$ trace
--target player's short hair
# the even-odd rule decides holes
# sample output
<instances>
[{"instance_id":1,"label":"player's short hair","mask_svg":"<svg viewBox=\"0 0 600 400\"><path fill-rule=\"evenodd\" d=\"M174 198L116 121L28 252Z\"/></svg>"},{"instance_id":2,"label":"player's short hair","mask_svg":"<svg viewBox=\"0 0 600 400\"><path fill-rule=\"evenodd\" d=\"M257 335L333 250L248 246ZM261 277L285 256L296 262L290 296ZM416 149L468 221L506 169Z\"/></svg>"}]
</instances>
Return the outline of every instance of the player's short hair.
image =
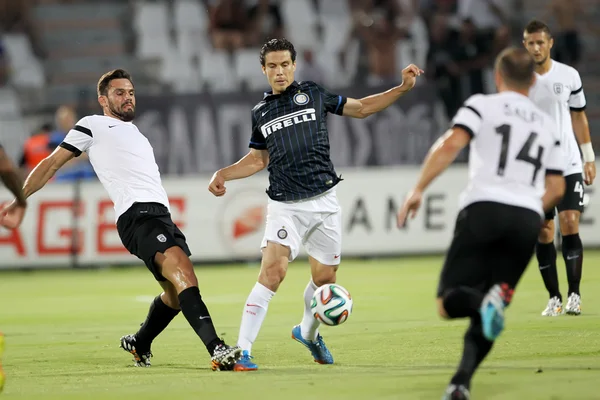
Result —
<instances>
[{"instance_id":1,"label":"player's short hair","mask_svg":"<svg viewBox=\"0 0 600 400\"><path fill-rule=\"evenodd\" d=\"M106 96L108 93L108 89L109 85L112 80L121 79L126 79L130 81L133 86L133 81L131 76L126 70L122 69L116 69L106 73L102 75L98 82L97 86L97 90L98 96L102 95Z\"/></svg>"},{"instance_id":2,"label":"player's short hair","mask_svg":"<svg viewBox=\"0 0 600 400\"><path fill-rule=\"evenodd\" d=\"M272 39L266 42L262 47L260 53L260 62L262 66L265 66L266 55L271 52L280 51L289 51L291 56L292 62L295 62L297 53L292 43L283 37L282 39Z\"/></svg>"},{"instance_id":3,"label":"player's short hair","mask_svg":"<svg viewBox=\"0 0 600 400\"><path fill-rule=\"evenodd\" d=\"M519 47L510 47L501 52L498 56L496 62L496 68L507 85L515 88L522 89L529 88L533 81L535 66L535 62L533 58L525 48Z\"/></svg>"},{"instance_id":4,"label":"player's short hair","mask_svg":"<svg viewBox=\"0 0 600 400\"><path fill-rule=\"evenodd\" d=\"M529 34L541 32L545 32L548 37L551 38L552 36L549 27L543 22L539 20L535 19L532 19L526 26L524 30L525 33Z\"/></svg>"}]
</instances>

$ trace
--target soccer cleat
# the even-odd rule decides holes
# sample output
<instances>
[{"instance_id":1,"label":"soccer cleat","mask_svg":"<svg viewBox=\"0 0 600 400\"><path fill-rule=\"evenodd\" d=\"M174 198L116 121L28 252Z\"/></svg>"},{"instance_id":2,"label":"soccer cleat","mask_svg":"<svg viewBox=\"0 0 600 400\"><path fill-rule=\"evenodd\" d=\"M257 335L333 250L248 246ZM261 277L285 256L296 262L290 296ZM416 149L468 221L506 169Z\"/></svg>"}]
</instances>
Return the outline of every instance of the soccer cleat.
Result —
<instances>
[{"instance_id":1,"label":"soccer cleat","mask_svg":"<svg viewBox=\"0 0 600 400\"><path fill-rule=\"evenodd\" d=\"M504 308L510 303L514 290L510 289L506 284L499 285L495 284L485 296L480 307L480 312L482 320L483 334L490 341L494 341L501 333L504 328Z\"/></svg>"},{"instance_id":2,"label":"soccer cleat","mask_svg":"<svg viewBox=\"0 0 600 400\"><path fill-rule=\"evenodd\" d=\"M211 369L214 371L228 371L233 369L236 363L240 358L242 354L242 349L238 346L231 347L223 343L217 346L214 351L211 360Z\"/></svg>"},{"instance_id":3,"label":"soccer cleat","mask_svg":"<svg viewBox=\"0 0 600 400\"><path fill-rule=\"evenodd\" d=\"M441 400L470 400L470 395L469 391L466 387L462 385L458 385L450 384L447 388Z\"/></svg>"},{"instance_id":4,"label":"soccer cleat","mask_svg":"<svg viewBox=\"0 0 600 400\"><path fill-rule=\"evenodd\" d=\"M547 306L541 314L543 316L553 316L551 317L558 316L562 314L563 314L563 309L561 300L556 296L555 296L551 298L550 298L548 302Z\"/></svg>"},{"instance_id":5,"label":"soccer cleat","mask_svg":"<svg viewBox=\"0 0 600 400\"><path fill-rule=\"evenodd\" d=\"M5 382L5 378L6 378L2 368L2 357L4 350L4 336L2 332L0 332L0 394L3 390Z\"/></svg>"},{"instance_id":6,"label":"soccer cleat","mask_svg":"<svg viewBox=\"0 0 600 400\"><path fill-rule=\"evenodd\" d=\"M151 365L150 359L152 356L149 346L147 349L137 343L136 337L133 333L125 336L121 337L120 342L120 347L125 351L133 355L134 359L134 366L139 367L150 367Z\"/></svg>"},{"instance_id":7,"label":"soccer cleat","mask_svg":"<svg viewBox=\"0 0 600 400\"><path fill-rule=\"evenodd\" d=\"M581 296L575 293L571 293L569 296L566 307L565 306L566 314L571 315L580 315L581 311Z\"/></svg>"},{"instance_id":8,"label":"soccer cleat","mask_svg":"<svg viewBox=\"0 0 600 400\"><path fill-rule=\"evenodd\" d=\"M253 361L252 363L252 357L247 350L244 350L241 357L235 364L233 368L234 371L255 371L259 368L258 367Z\"/></svg>"},{"instance_id":9,"label":"soccer cleat","mask_svg":"<svg viewBox=\"0 0 600 400\"><path fill-rule=\"evenodd\" d=\"M292 338L302 344L310 350L315 362L322 364L333 364L334 362L333 358L326 346L321 335L319 334L316 341L312 341L304 339L301 334L301 330L300 325L296 325L292 330Z\"/></svg>"}]
</instances>

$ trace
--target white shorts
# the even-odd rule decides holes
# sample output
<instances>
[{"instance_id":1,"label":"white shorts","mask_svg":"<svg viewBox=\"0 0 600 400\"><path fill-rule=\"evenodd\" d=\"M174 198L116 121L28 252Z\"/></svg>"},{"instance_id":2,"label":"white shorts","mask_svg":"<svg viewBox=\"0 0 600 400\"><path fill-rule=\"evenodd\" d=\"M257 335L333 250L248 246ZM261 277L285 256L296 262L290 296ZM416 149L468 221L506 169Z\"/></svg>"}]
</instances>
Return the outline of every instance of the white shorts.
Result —
<instances>
[{"instance_id":1,"label":"white shorts","mask_svg":"<svg viewBox=\"0 0 600 400\"><path fill-rule=\"evenodd\" d=\"M298 255L301 245L304 245L308 255L325 265L339 265L341 257L342 220L341 210L334 187L321 195L301 201L291 202L280 202L269 199L267 209L265 234L261 244L261 249L264 249L269 241L278 243L290 249L289 261L293 261Z\"/></svg>"}]
</instances>

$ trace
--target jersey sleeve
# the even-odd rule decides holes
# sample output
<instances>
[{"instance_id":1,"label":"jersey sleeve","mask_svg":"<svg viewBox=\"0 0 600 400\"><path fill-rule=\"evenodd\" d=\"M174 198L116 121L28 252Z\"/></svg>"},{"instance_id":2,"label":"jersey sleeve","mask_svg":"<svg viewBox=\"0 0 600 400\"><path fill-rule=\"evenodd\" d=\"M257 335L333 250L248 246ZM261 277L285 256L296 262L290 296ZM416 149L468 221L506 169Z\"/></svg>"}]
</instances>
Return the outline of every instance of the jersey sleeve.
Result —
<instances>
[{"instance_id":1,"label":"jersey sleeve","mask_svg":"<svg viewBox=\"0 0 600 400\"><path fill-rule=\"evenodd\" d=\"M458 110L452 121L451 126L464 129L472 138L476 135L481 127L482 121L482 117L481 110L483 110L483 96L479 95L474 95L465 101L461 108Z\"/></svg>"},{"instance_id":2,"label":"jersey sleeve","mask_svg":"<svg viewBox=\"0 0 600 400\"><path fill-rule=\"evenodd\" d=\"M314 83L317 89L322 97L323 105L326 111L338 115L343 115L344 104L345 105L347 101L347 97L335 94L315 83Z\"/></svg>"},{"instance_id":3,"label":"jersey sleeve","mask_svg":"<svg viewBox=\"0 0 600 400\"><path fill-rule=\"evenodd\" d=\"M258 124L255 111L253 109L252 114L252 133L251 138L249 143L249 147L254 149L261 150L266 150L267 148L266 140L264 136L260 130Z\"/></svg>"},{"instance_id":4,"label":"jersey sleeve","mask_svg":"<svg viewBox=\"0 0 600 400\"><path fill-rule=\"evenodd\" d=\"M574 80L572 85L573 89L571 92L568 102L571 111L581 111L585 110L586 106L586 100L583 89L581 78L578 72L574 70Z\"/></svg>"},{"instance_id":5,"label":"jersey sleeve","mask_svg":"<svg viewBox=\"0 0 600 400\"><path fill-rule=\"evenodd\" d=\"M86 151L93 145L93 135L88 117L85 117L80 120L77 123L68 133L59 146L74 153L76 157L81 155L81 153Z\"/></svg>"},{"instance_id":6,"label":"jersey sleeve","mask_svg":"<svg viewBox=\"0 0 600 400\"><path fill-rule=\"evenodd\" d=\"M553 139L553 143L550 149L548 158L545 167L546 175L563 175L565 167L565 161L567 159L564 147L564 143L560 141L559 136L553 124L552 126L548 128L551 131Z\"/></svg>"}]
</instances>

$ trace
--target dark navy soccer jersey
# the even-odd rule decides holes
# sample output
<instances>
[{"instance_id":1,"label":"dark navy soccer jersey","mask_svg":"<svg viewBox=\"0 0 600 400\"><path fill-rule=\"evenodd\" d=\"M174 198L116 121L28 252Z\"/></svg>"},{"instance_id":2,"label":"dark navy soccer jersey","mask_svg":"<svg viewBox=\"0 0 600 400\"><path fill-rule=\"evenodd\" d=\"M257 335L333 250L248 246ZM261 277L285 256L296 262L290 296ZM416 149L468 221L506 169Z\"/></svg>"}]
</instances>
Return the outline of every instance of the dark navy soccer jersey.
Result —
<instances>
[{"instance_id":1,"label":"dark navy soccer jersey","mask_svg":"<svg viewBox=\"0 0 600 400\"><path fill-rule=\"evenodd\" d=\"M277 201L291 201L300 200L316 196L334 187L341 179L337 175L330 157L330 146L326 121L327 113L342 115L347 98L334 94L314 82L308 81L299 83L294 81L282 94L265 93L264 99L252 109L252 135L249 147L261 150L267 150L269 154L269 187L267 191L270 198Z\"/></svg>"}]
</instances>

